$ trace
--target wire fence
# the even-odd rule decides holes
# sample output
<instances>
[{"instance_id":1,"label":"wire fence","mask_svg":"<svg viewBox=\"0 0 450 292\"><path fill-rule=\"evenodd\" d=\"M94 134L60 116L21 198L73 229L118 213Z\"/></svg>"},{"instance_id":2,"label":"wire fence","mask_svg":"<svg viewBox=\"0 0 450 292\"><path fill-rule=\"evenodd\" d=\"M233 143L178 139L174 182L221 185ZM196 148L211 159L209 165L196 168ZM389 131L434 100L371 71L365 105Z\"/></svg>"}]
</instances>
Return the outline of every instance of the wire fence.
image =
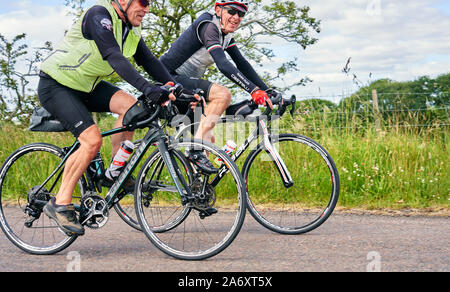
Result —
<instances>
[{"instance_id":1,"label":"wire fence","mask_svg":"<svg viewBox=\"0 0 450 292\"><path fill-rule=\"evenodd\" d=\"M297 97L297 109L294 116L294 120L298 121L302 124L302 128L308 130L321 130L326 128L343 129L366 129L374 126L378 130L424 128L447 128L450 124L450 92L442 92L434 94L427 93L397 92L379 93L374 90L371 94L365 94L356 96L353 100L348 100L335 104L329 101L330 96L301 96ZM410 97L412 96L422 96L420 101ZM399 98L384 99L384 96L394 96ZM410 96L409 98L402 98L405 96Z\"/></svg>"}]
</instances>

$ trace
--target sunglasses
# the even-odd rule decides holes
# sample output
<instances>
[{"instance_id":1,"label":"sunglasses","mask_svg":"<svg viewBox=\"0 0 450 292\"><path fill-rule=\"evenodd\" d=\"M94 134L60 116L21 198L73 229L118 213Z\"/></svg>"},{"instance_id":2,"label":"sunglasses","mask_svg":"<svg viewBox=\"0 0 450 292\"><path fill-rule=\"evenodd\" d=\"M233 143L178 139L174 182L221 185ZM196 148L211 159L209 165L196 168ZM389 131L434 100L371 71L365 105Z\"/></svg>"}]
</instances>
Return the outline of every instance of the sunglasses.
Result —
<instances>
[{"instance_id":1,"label":"sunglasses","mask_svg":"<svg viewBox=\"0 0 450 292\"><path fill-rule=\"evenodd\" d=\"M238 14L239 17L242 18L244 17L246 13L229 7L222 7L227 10L229 14L233 16L237 14Z\"/></svg>"},{"instance_id":2,"label":"sunglasses","mask_svg":"<svg viewBox=\"0 0 450 292\"><path fill-rule=\"evenodd\" d=\"M139 0L139 4L143 7L145 7L149 6L149 0Z\"/></svg>"}]
</instances>

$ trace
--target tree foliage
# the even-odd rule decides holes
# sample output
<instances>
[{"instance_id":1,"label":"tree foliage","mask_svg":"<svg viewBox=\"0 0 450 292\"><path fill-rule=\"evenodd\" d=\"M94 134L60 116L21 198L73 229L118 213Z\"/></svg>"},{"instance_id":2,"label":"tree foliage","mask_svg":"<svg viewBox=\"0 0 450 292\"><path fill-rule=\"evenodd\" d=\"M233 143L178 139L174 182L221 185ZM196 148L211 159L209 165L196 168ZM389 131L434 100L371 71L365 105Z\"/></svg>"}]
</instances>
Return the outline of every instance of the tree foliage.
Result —
<instances>
[{"instance_id":1,"label":"tree foliage","mask_svg":"<svg viewBox=\"0 0 450 292\"><path fill-rule=\"evenodd\" d=\"M26 34L21 34L16 36L10 41L0 34L0 120L9 122L13 121L18 122L28 121L29 116L34 108L37 104L37 100L36 91L28 88L30 77L37 76L39 71L39 65L43 58L44 52L51 50L51 44L47 41L44 46L40 48L36 48L30 52L27 45L25 44ZM20 68L24 65L24 69Z\"/></svg>"},{"instance_id":2,"label":"tree foliage","mask_svg":"<svg viewBox=\"0 0 450 292\"><path fill-rule=\"evenodd\" d=\"M236 37L243 54L260 66L271 61L276 57L271 47L271 43L266 40L281 39L290 43L297 44L300 48L305 49L317 41L316 35L320 32L320 21L310 16L310 9L306 6L300 7L293 1L270 1L254 0L238 31ZM150 2L150 15L143 20L143 34L147 44L153 53L158 57L165 53L174 41L202 12L211 10L214 6L215 0L158 0ZM299 60L295 58L285 62L272 72L265 72L262 77L271 87L275 81L281 81L286 74L299 70ZM208 72L208 78L232 88L233 83L217 72L217 68L213 67ZM75 14L81 14L85 0L65 0L66 5L72 8ZM288 86L291 87L305 84L310 80L306 77L300 77ZM113 81L119 82L117 76ZM286 88L278 88L282 91Z\"/></svg>"},{"instance_id":3,"label":"tree foliage","mask_svg":"<svg viewBox=\"0 0 450 292\"><path fill-rule=\"evenodd\" d=\"M378 102L381 111L412 110L423 109L431 107L446 107L450 106L450 97L449 93L450 79L450 74L443 74L434 79L428 76L421 76L415 80L402 82L394 81L390 79L382 79L375 81L368 85L361 88L351 96L342 100L341 105L345 104L350 107L355 111L362 109L372 102L372 91L376 90L378 94Z\"/></svg>"}]
</instances>

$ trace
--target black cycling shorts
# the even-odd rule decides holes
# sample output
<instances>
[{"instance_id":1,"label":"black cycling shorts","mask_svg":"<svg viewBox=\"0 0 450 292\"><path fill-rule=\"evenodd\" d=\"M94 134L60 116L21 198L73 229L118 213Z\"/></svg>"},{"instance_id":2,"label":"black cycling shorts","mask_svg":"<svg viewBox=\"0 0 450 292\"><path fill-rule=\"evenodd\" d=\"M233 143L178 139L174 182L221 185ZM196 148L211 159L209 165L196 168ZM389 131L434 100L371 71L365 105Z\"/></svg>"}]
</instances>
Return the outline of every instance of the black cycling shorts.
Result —
<instances>
[{"instance_id":1,"label":"black cycling shorts","mask_svg":"<svg viewBox=\"0 0 450 292\"><path fill-rule=\"evenodd\" d=\"M72 89L60 84L45 73L41 73L38 88L38 93L39 99L43 107L61 122L65 128L69 130L77 139L83 131L95 124L90 112L110 112L110 103L112 96L121 89L105 81L101 81L92 92L88 93L83 92Z\"/></svg>"},{"instance_id":2,"label":"black cycling shorts","mask_svg":"<svg viewBox=\"0 0 450 292\"><path fill-rule=\"evenodd\" d=\"M191 90L201 89L204 91L204 95L205 101L209 101L210 90L213 84L212 82L202 79L190 77L183 75L172 75L175 81L183 85L184 88ZM190 105L186 103L176 103L179 113L183 115L187 113ZM194 113L191 113L188 117L191 121L191 123L194 123L195 117ZM196 132L193 130L193 134Z\"/></svg>"},{"instance_id":3,"label":"black cycling shorts","mask_svg":"<svg viewBox=\"0 0 450 292\"><path fill-rule=\"evenodd\" d=\"M175 81L183 85L184 88L192 90L201 89L204 91L205 95L205 97L204 95L206 101L209 101L209 96L211 87L213 83L209 81L197 78L190 77L183 75L172 75L175 80Z\"/></svg>"}]
</instances>

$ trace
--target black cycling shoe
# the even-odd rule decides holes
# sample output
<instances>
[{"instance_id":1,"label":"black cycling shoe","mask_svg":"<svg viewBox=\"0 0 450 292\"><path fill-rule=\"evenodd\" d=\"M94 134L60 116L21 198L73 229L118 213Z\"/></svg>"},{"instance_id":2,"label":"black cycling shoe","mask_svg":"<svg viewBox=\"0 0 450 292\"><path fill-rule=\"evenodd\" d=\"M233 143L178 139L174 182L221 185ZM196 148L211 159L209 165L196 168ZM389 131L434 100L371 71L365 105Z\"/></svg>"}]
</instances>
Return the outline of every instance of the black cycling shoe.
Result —
<instances>
[{"instance_id":1,"label":"black cycling shoe","mask_svg":"<svg viewBox=\"0 0 450 292\"><path fill-rule=\"evenodd\" d=\"M69 235L84 235L85 231L83 226L79 222L77 218L73 204L67 205L55 205L55 198L53 198L44 206L43 211L48 217L54 220L62 231Z\"/></svg>"},{"instance_id":2,"label":"black cycling shoe","mask_svg":"<svg viewBox=\"0 0 450 292\"><path fill-rule=\"evenodd\" d=\"M124 183L122 187L127 193L133 193L134 191L135 183L136 183L134 178L133 177L129 177ZM102 186L109 188L111 188L115 181L111 180L105 176L102 180Z\"/></svg>"},{"instance_id":3,"label":"black cycling shoe","mask_svg":"<svg viewBox=\"0 0 450 292\"><path fill-rule=\"evenodd\" d=\"M207 174L213 174L218 173L218 169L214 167L205 154L204 151L198 150L190 150L187 157L202 173Z\"/></svg>"}]
</instances>

